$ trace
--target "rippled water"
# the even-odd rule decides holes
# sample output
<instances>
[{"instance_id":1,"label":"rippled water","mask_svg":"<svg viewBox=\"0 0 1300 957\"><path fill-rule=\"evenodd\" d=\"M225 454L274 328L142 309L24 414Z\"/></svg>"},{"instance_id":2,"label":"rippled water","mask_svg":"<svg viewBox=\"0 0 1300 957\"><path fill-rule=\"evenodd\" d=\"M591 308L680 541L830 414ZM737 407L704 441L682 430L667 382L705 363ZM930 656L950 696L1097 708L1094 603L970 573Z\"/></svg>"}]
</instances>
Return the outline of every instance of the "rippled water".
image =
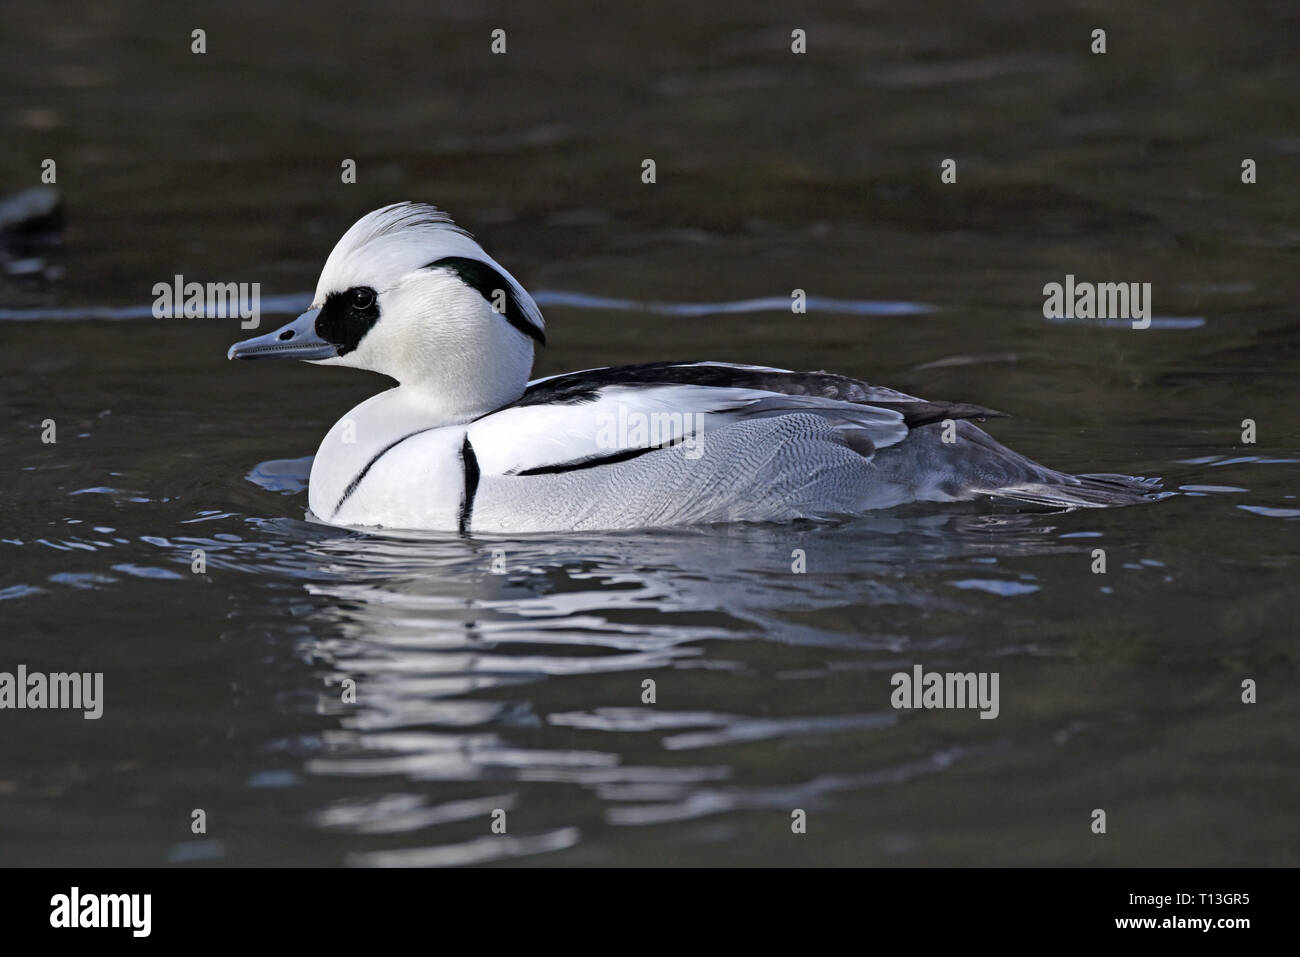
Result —
<instances>
[{"instance_id":1,"label":"rippled water","mask_svg":"<svg viewBox=\"0 0 1300 957\"><path fill-rule=\"evenodd\" d=\"M810 55L795 60L784 13L626 9L617 22L574 5L512 13L508 56L486 55L491 19L469 5L432 10L373 4L379 15L346 31L233 3L195 23L161 3L97 11L58 26L12 8L0 15L0 118L13 145L0 159L5 184L28 185L43 156L58 157L68 225L44 272L0 278L4 485L0 503L0 670L104 671L105 716L86 722L77 712L0 712L0 863L449 864L750 864L1295 864L1299 469L1295 60L1284 39L1297 23L1284 4L1234 12L1195 3L1156 13L1102 3L1085 14L1028 14L1012 3L898 12L881 3L833 6L807 23ZM335 237L363 210L405 196L445 205L539 296L551 338L536 373L666 358L710 358L844 372L930 397L972 401L1015 414L989 428L1009 445L1057 468L1159 475L1180 495L1144 508L1060 513L989 504L909 507L831 525L749 526L511 538L352 532L305 521L308 459L327 427L384 380L354 372L224 361L238 320L152 320L149 289L171 278L261 282L267 313L297 311ZM1043 320L1041 287L1066 275L1154 283L1154 327ZM894 710L889 677L918 663L928 670L999 672L1001 714ZM1110 28L1106 60L1085 54L1094 19ZM938 160L959 156L959 184L939 185ZM209 29L206 60L187 54L193 26ZM358 158L358 185L337 185L341 156ZM808 316L786 310L791 288L809 290ZM1258 159L1260 183L1239 183L1241 156ZM639 183L642 157L659 159L659 183ZM1089 832L1094 807L1108 811L1108 834ZM1258 681L1259 703L1241 704L1243 679ZM792 810L808 812L807 834L791 834ZM207 812L207 834L191 833L193 809Z\"/></svg>"}]
</instances>

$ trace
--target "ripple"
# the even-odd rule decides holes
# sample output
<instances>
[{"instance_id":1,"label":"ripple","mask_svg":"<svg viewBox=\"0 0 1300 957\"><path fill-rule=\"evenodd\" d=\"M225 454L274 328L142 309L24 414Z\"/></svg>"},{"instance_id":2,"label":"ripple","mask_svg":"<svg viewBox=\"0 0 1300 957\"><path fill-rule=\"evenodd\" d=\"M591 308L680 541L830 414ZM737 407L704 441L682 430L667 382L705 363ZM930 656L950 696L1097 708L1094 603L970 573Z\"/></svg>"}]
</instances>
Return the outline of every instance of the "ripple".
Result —
<instances>
[{"instance_id":1,"label":"ripple","mask_svg":"<svg viewBox=\"0 0 1300 957\"><path fill-rule=\"evenodd\" d=\"M872 714L824 716L803 716L779 719L734 719L717 732L700 732L674 735L664 739L663 747L673 751L713 747L735 743L812 734L819 735L860 730L878 730L896 725L899 719L893 712Z\"/></svg>"},{"instance_id":2,"label":"ripple","mask_svg":"<svg viewBox=\"0 0 1300 957\"><path fill-rule=\"evenodd\" d=\"M1300 518L1300 509L1245 505L1238 505L1237 508L1255 514L1267 517L1289 519Z\"/></svg>"},{"instance_id":3,"label":"ripple","mask_svg":"<svg viewBox=\"0 0 1300 957\"><path fill-rule=\"evenodd\" d=\"M0 601L22 598L44 593L45 589L35 586L24 584L18 584L0 589Z\"/></svg>"},{"instance_id":4,"label":"ripple","mask_svg":"<svg viewBox=\"0 0 1300 957\"><path fill-rule=\"evenodd\" d=\"M594 295L575 291L553 290L536 290L531 295L541 307L558 306L577 309L632 311L679 317L690 317L768 312L791 313L790 296L761 297L741 300L707 302L642 301ZM192 322L233 321L233 319L155 319L152 304L137 306L85 306L61 308L41 307L22 309L0 309L0 320L27 321L146 320L160 322ZM862 300L809 296L806 300L807 311L872 316L908 316L934 312L936 307L924 303L893 300ZM260 312L268 316L300 314L313 299L313 292L295 294L265 295L260 298Z\"/></svg>"},{"instance_id":5,"label":"ripple","mask_svg":"<svg viewBox=\"0 0 1300 957\"><path fill-rule=\"evenodd\" d=\"M471 820L478 818L488 821L495 810L511 811L515 808L518 799L512 794L502 794L471 799L443 802L429 806L422 795L400 793L372 796L338 803L314 813L313 821L322 828L360 834L388 834L415 831L444 824Z\"/></svg>"},{"instance_id":6,"label":"ripple","mask_svg":"<svg viewBox=\"0 0 1300 957\"><path fill-rule=\"evenodd\" d=\"M982 591L991 594L1007 597L1033 593L1041 590L1038 585L994 579L966 579L949 583L953 586L961 589Z\"/></svg>"},{"instance_id":7,"label":"ripple","mask_svg":"<svg viewBox=\"0 0 1300 957\"><path fill-rule=\"evenodd\" d=\"M348 863L356 866L371 867L460 867L557 851L572 847L579 843L582 833L575 826L555 829L538 834L519 837L504 835L487 836L459 844L357 853L349 856Z\"/></svg>"}]
</instances>

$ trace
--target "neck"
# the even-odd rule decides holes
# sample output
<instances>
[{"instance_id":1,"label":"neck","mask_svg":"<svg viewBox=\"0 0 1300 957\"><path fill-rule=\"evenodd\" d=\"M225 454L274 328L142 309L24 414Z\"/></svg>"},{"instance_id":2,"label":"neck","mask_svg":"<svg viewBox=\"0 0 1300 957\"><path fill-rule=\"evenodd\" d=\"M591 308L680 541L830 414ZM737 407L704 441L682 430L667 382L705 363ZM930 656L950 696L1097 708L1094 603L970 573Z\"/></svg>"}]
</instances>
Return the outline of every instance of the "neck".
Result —
<instances>
[{"instance_id":1,"label":"neck","mask_svg":"<svg viewBox=\"0 0 1300 957\"><path fill-rule=\"evenodd\" d=\"M403 383L383 395L389 397L384 404L402 407L407 416L424 423L424 428L462 424L490 413L516 400L523 394L526 382L503 382L491 383L481 380L477 382L460 382L455 389L439 388L423 384Z\"/></svg>"}]
</instances>

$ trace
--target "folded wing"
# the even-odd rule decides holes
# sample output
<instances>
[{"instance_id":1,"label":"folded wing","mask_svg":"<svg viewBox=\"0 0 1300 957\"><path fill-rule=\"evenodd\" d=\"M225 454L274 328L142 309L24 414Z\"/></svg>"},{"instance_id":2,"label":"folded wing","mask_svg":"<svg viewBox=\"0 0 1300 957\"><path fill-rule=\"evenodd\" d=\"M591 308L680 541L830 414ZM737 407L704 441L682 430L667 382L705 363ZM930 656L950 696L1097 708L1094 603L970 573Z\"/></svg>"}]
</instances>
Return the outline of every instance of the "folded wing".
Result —
<instances>
[{"instance_id":1,"label":"folded wing","mask_svg":"<svg viewBox=\"0 0 1300 957\"><path fill-rule=\"evenodd\" d=\"M823 417L838 440L867 459L877 450L902 442L911 429L936 421L1001 415L983 407L961 403L931 402L854 379L822 372L802 373L765 367L703 362L699 363L659 363L588 370L534 381L518 401L471 424L468 434L484 474L511 475L550 474L611 464L677 444L703 442L709 433L741 421L807 412Z\"/></svg>"}]
</instances>

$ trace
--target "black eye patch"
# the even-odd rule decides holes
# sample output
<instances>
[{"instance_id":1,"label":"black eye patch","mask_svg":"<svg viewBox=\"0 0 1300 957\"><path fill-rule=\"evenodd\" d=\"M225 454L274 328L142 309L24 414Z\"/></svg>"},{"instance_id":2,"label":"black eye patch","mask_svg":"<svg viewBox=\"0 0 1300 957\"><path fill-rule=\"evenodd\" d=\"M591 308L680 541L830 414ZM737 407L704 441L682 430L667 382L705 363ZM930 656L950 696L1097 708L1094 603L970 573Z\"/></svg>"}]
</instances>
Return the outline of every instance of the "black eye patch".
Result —
<instances>
[{"instance_id":1,"label":"black eye patch","mask_svg":"<svg viewBox=\"0 0 1300 957\"><path fill-rule=\"evenodd\" d=\"M504 308L501 314L514 327L540 344L545 345L545 333L530 321L517 300L511 284L500 272L483 262L465 257L445 257L429 264L424 268L445 268L456 274L462 282L479 292L490 305L500 301L499 292L504 294Z\"/></svg>"},{"instance_id":2,"label":"black eye patch","mask_svg":"<svg viewBox=\"0 0 1300 957\"><path fill-rule=\"evenodd\" d=\"M380 315L376 292L369 287L354 287L346 291L329 294L316 319L315 331L321 338L337 347L339 356L343 356L356 349L361 340L377 321Z\"/></svg>"}]
</instances>

